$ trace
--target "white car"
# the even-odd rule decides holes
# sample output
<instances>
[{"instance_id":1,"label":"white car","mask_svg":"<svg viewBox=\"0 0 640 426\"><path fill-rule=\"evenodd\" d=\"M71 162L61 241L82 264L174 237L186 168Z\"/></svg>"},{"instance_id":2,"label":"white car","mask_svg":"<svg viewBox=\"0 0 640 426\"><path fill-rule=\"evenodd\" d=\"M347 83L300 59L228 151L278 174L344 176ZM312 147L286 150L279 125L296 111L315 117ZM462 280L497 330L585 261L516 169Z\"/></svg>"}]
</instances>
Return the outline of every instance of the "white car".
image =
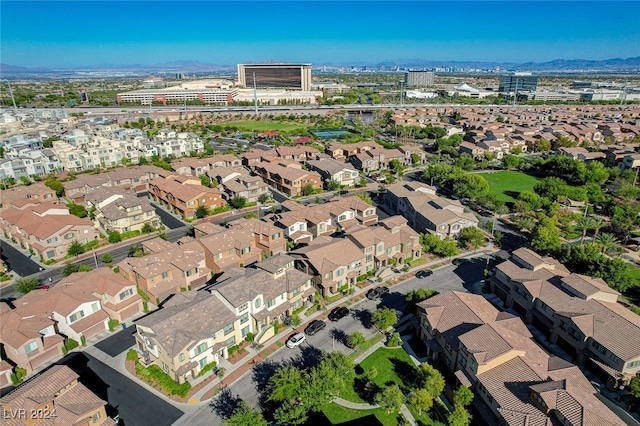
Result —
<instances>
[{"instance_id":1,"label":"white car","mask_svg":"<svg viewBox=\"0 0 640 426\"><path fill-rule=\"evenodd\" d=\"M306 335L303 333L297 333L289 338L286 342L286 346L291 349L296 347L298 346L305 341L306 341Z\"/></svg>"}]
</instances>

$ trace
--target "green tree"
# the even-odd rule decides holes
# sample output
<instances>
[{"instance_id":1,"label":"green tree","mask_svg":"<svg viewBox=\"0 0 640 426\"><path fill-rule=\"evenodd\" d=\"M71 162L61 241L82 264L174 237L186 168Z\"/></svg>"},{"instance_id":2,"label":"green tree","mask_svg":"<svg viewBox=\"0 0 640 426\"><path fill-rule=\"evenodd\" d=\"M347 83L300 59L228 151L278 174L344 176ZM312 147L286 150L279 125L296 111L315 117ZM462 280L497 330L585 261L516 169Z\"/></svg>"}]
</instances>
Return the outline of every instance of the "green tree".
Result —
<instances>
[{"instance_id":1,"label":"green tree","mask_svg":"<svg viewBox=\"0 0 640 426\"><path fill-rule=\"evenodd\" d=\"M49 175L45 181L45 185L51 189L55 191L57 196L60 197L64 194L64 188L63 184L56 180L55 176L51 175Z\"/></svg>"},{"instance_id":2,"label":"green tree","mask_svg":"<svg viewBox=\"0 0 640 426\"><path fill-rule=\"evenodd\" d=\"M364 343L366 340L364 336L361 332L357 331L354 332L348 336L348 343L354 347L357 347Z\"/></svg>"},{"instance_id":3,"label":"green tree","mask_svg":"<svg viewBox=\"0 0 640 426\"><path fill-rule=\"evenodd\" d=\"M447 422L449 426L468 426L472 418L469 412L462 406L457 406L447 415Z\"/></svg>"},{"instance_id":4,"label":"green tree","mask_svg":"<svg viewBox=\"0 0 640 426\"><path fill-rule=\"evenodd\" d=\"M62 274L66 276L72 275L71 274L79 271L79 265L67 262L63 268L62 270Z\"/></svg>"},{"instance_id":5,"label":"green tree","mask_svg":"<svg viewBox=\"0 0 640 426\"><path fill-rule=\"evenodd\" d=\"M615 248L619 246L620 241L612 234L608 233L601 233L598 237L594 239L601 248L602 253L607 254L611 254Z\"/></svg>"},{"instance_id":6,"label":"green tree","mask_svg":"<svg viewBox=\"0 0 640 426\"><path fill-rule=\"evenodd\" d=\"M260 411L250 406L243 401L242 400L234 410L230 418L226 419L225 422L228 426L267 426L268 423Z\"/></svg>"},{"instance_id":7,"label":"green tree","mask_svg":"<svg viewBox=\"0 0 640 426\"><path fill-rule=\"evenodd\" d=\"M397 159L392 159L389 163L389 164L391 168L396 174L402 170L402 166L401 162Z\"/></svg>"},{"instance_id":8,"label":"green tree","mask_svg":"<svg viewBox=\"0 0 640 426\"><path fill-rule=\"evenodd\" d=\"M337 180L331 179L327 184L327 189L331 191L332 191L336 190L340 188L340 184Z\"/></svg>"},{"instance_id":9,"label":"green tree","mask_svg":"<svg viewBox=\"0 0 640 426\"><path fill-rule=\"evenodd\" d=\"M267 203L270 199L270 197L268 193L263 193L258 197L258 201L262 204L263 204Z\"/></svg>"},{"instance_id":10,"label":"green tree","mask_svg":"<svg viewBox=\"0 0 640 426\"><path fill-rule=\"evenodd\" d=\"M584 216L579 218L577 222L575 224L575 229L581 232L582 234L580 241L580 244L583 244L587 231L593 228L594 224L594 222L592 218L587 216Z\"/></svg>"},{"instance_id":11,"label":"green tree","mask_svg":"<svg viewBox=\"0 0 640 426\"><path fill-rule=\"evenodd\" d=\"M421 302L439 294L437 290L421 288L408 292L405 298L405 301L410 308L412 312L416 313L416 305Z\"/></svg>"},{"instance_id":12,"label":"green tree","mask_svg":"<svg viewBox=\"0 0 640 426\"><path fill-rule=\"evenodd\" d=\"M427 363L423 363L418 367L417 376L419 387L426 390L431 395L435 397L439 396L443 392L445 383L443 377L439 371Z\"/></svg>"},{"instance_id":13,"label":"green tree","mask_svg":"<svg viewBox=\"0 0 640 426\"><path fill-rule=\"evenodd\" d=\"M101 258L102 262L107 264L112 262L113 258L112 257L109 253L105 253Z\"/></svg>"},{"instance_id":14,"label":"green tree","mask_svg":"<svg viewBox=\"0 0 640 426\"><path fill-rule=\"evenodd\" d=\"M471 171L474 169L475 165L475 161L471 155L464 153L457 158L454 163L455 165L463 170L467 171Z\"/></svg>"},{"instance_id":15,"label":"green tree","mask_svg":"<svg viewBox=\"0 0 640 426\"><path fill-rule=\"evenodd\" d=\"M465 228L461 231L459 239L460 245L463 247L471 246L475 250L482 246L486 245L487 240L485 236L481 230L474 226Z\"/></svg>"},{"instance_id":16,"label":"green tree","mask_svg":"<svg viewBox=\"0 0 640 426\"><path fill-rule=\"evenodd\" d=\"M88 214L88 212L84 206L72 203L68 203L67 206L70 214L71 214L80 218L85 218Z\"/></svg>"},{"instance_id":17,"label":"green tree","mask_svg":"<svg viewBox=\"0 0 640 426\"><path fill-rule=\"evenodd\" d=\"M537 141L536 146L537 146L537 150L541 152L546 152L551 150L551 143L547 140L543 138L542 138Z\"/></svg>"},{"instance_id":18,"label":"green tree","mask_svg":"<svg viewBox=\"0 0 640 426\"><path fill-rule=\"evenodd\" d=\"M306 196L311 195L315 193L315 189L313 185L314 184L309 183L305 185L302 190L302 195Z\"/></svg>"},{"instance_id":19,"label":"green tree","mask_svg":"<svg viewBox=\"0 0 640 426\"><path fill-rule=\"evenodd\" d=\"M417 389L408 397L408 402L413 405L420 415L427 412L432 408L433 404L433 396L424 389Z\"/></svg>"},{"instance_id":20,"label":"green tree","mask_svg":"<svg viewBox=\"0 0 640 426\"><path fill-rule=\"evenodd\" d=\"M230 199L228 203L235 209L241 209L245 207L247 203L247 199L239 195L236 195Z\"/></svg>"},{"instance_id":21,"label":"green tree","mask_svg":"<svg viewBox=\"0 0 640 426\"><path fill-rule=\"evenodd\" d=\"M634 397L639 398L640 398L640 376L636 375L631 380L628 387L630 392Z\"/></svg>"},{"instance_id":22,"label":"green tree","mask_svg":"<svg viewBox=\"0 0 640 426\"><path fill-rule=\"evenodd\" d=\"M453 191L461 197L475 199L489 192L489 183L484 177L477 175L466 175L461 179L455 182L453 186Z\"/></svg>"},{"instance_id":23,"label":"green tree","mask_svg":"<svg viewBox=\"0 0 640 426\"><path fill-rule=\"evenodd\" d=\"M308 418L307 413L307 409L304 405L294 404L287 401L277 408L274 413L274 418L278 424L286 426L292 426L301 425L305 423Z\"/></svg>"},{"instance_id":24,"label":"green tree","mask_svg":"<svg viewBox=\"0 0 640 426\"><path fill-rule=\"evenodd\" d=\"M205 217L209 215L209 209L204 205L200 205L196 208L195 212L195 216L200 219Z\"/></svg>"},{"instance_id":25,"label":"green tree","mask_svg":"<svg viewBox=\"0 0 640 426\"><path fill-rule=\"evenodd\" d=\"M114 230L115 231L109 231L108 234L108 241L113 244L117 243L121 241L122 241L122 237L120 233L119 232Z\"/></svg>"},{"instance_id":26,"label":"green tree","mask_svg":"<svg viewBox=\"0 0 640 426\"><path fill-rule=\"evenodd\" d=\"M70 256L77 256L83 253L84 253L84 249L82 245L76 240L74 240L70 245L68 248L67 253Z\"/></svg>"},{"instance_id":27,"label":"green tree","mask_svg":"<svg viewBox=\"0 0 640 426\"><path fill-rule=\"evenodd\" d=\"M92 270L91 266L82 264L83 265L79 265L78 270L78 272L90 272Z\"/></svg>"},{"instance_id":28,"label":"green tree","mask_svg":"<svg viewBox=\"0 0 640 426\"><path fill-rule=\"evenodd\" d=\"M421 159L420 155L416 153L412 153L410 157L411 159L412 165L415 165L413 166L420 164L421 160Z\"/></svg>"},{"instance_id":29,"label":"green tree","mask_svg":"<svg viewBox=\"0 0 640 426\"><path fill-rule=\"evenodd\" d=\"M299 403L297 402L301 395L301 389L304 387L306 380L305 374L299 369L293 366L287 366L276 371L267 384L267 390L268 400L276 403L293 402Z\"/></svg>"},{"instance_id":30,"label":"green tree","mask_svg":"<svg viewBox=\"0 0 640 426\"><path fill-rule=\"evenodd\" d=\"M155 231L155 228L148 222L146 222L143 226L141 230L141 231L143 234L147 234Z\"/></svg>"},{"instance_id":31,"label":"green tree","mask_svg":"<svg viewBox=\"0 0 640 426\"><path fill-rule=\"evenodd\" d=\"M370 205L373 205L373 201L369 195L365 193L359 193L355 195L366 203Z\"/></svg>"},{"instance_id":32,"label":"green tree","mask_svg":"<svg viewBox=\"0 0 640 426\"><path fill-rule=\"evenodd\" d=\"M39 284L37 278L32 278L25 277L19 278L15 281L15 287L18 292L25 294L37 288Z\"/></svg>"},{"instance_id":33,"label":"green tree","mask_svg":"<svg viewBox=\"0 0 640 426\"><path fill-rule=\"evenodd\" d=\"M520 163L520 158L514 155L505 155L502 160L505 167L505 168L510 169L514 169L518 167Z\"/></svg>"},{"instance_id":34,"label":"green tree","mask_svg":"<svg viewBox=\"0 0 640 426\"><path fill-rule=\"evenodd\" d=\"M32 183L29 177L23 176L21 176L20 179L22 184L26 186L30 185Z\"/></svg>"},{"instance_id":35,"label":"green tree","mask_svg":"<svg viewBox=\"0 0 640 426\"><path fill-rule=\"evenodd\" d=\"M464 385L460 385L454 392L454 402L453 400L455 406L461 406L466 407L473 401L474 395L472 391Z\"/></svg>"},{"instance_id":36,"label":"green tree","mask_svg":"<svg viewBox=\"0 0 640 426\"><path fill-rule=\"evenodd\" d=\"M404 402L404 396L401 390L397 384L393 384L385 388L374 396L374 401L382 408L388 413L396 413L400 412L401 407Z\"/></svg>"},{"instance_id":37,"label":"green tree","mask_svg":"<svg viewBox=\"0 0 640 426\"><path fill-rule=\"evenodd\" d=\"M206 187L210 187L211 183L211 178L207 175L200 175L199 178L201 182L201 185Z\"/></svg>"},{"instance_id":38,"label":"green tree","mask_svg":"<svg viewBox=\"0 0 640 426\"><path fill-rule=\"evenodd\" d=\"M394 309L387 308L380 308L375 311L372 315L372 322L379 330L383 331L387 329L398 321L397 315Z\"/></svg>"},{"instance_id":39,"label":"green tree","mask_svg":"<svg viewBox=\"0 0 640 426\"><path fill-rule=\"evenodd\" d=\"M558 251L561 245L560 233L556 226L556 220L544 217L539 220L532 233L531 246L533 250L543 254L549 254Z\"/></svg>"}]
</instances>

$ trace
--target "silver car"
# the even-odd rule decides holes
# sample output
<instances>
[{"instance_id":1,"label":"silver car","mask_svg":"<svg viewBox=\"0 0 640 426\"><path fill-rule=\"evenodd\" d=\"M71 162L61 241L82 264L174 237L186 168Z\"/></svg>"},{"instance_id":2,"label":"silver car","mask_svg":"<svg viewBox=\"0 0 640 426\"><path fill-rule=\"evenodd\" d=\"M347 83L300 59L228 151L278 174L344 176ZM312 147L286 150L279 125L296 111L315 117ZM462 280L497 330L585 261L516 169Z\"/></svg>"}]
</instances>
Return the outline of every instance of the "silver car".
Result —
<instances>
[{"instance_id":1,"label":"silver car","mask_svg":"<svg viewBox=\"0 0 640 426\"><path fill-rule=\"evenodd\" d=\"M296 347L298 346L305 341L306 341L306 335L303 333L297 333L289 338L286 342L286 346L291 349Z\"/></svg>"}]
</instances>

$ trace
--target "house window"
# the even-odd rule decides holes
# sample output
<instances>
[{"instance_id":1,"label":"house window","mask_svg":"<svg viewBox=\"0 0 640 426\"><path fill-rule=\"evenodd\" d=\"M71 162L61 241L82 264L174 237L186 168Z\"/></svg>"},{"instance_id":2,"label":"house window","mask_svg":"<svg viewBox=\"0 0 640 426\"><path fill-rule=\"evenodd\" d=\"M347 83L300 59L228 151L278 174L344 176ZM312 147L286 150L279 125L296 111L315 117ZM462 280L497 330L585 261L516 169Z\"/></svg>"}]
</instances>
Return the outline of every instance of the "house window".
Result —
<instances>
[{"instance_id":1,"label":"house window","mask_svg":"<svg viewBox=\"0 0 640 426\"><path fill-rule=\"evenodd\" d=\"M164 279L168 278L169 274L168 272L163 272L161 276L162 279Z\"/></svg>"},{"instance_id":2,"label":"house window","mask_svg":"<svg viewBox=\"0 0 640 426\"><path fill-rule=\"evenodd\" d=\"M343 275L344 274L344 270L340 269L338 270L337 270L335 274L337 278L338 277L339 277Z\"/></svg>"},{"instance_id":3,"label":"house window","mask_svg":"<svg viewBox=\"0 0 640 426\"><path fill-rule=\"evenodd\" d=\"M280 237L280 233L276 233L272 235L271 239L274 240L279 239Z\"/></svg>"},{"instance_id":4,"label":"house window","mask_svg":"<svg viewBox=\"0 0 640 426\"><path fill-rule=\"evenodd\" d=\"M185 356L182 352L180 355L179 353L178 359L180 362L184 361L185 357Z\"/></svg>"},{"instance_id":5,"label":"house window","mask_svg":"<svg viewBox=\"0 0 640 426\"><path fill-rule=\"evenodd\" d=\"M299 294L300 294L301 291L300 287L298 287L294 289L293 294L295 296Z\"/></svg>"},{"instance_id":6,"label":"house window","mask_svg":"<svg viewBox=\"0 0 640 426\"><path fill-rule=\"evenodd\" d=\"M338 219L338 221L342 221L346 220L347 216L345 215L340 215Z\"/></svg>"},{"instance_id":7,"label":"house window","mask_svg":"<svg viewBox=\"0 0 640 426\"><path fill-rule=\"evenodd\" d=\"M52 237L48 239L47 238L46 243L50 244L56 242L57 242L57 237Z\"/></svg>"},{"instance_id":8,"label":"house window","mask_svg":"<svg viewBox=\"0 0 640 426\"><path fill-rule=\"evenodd\" d=\"M68 233L64 235L64 239L72 239L74 237L74 233Z\"/></svg>"},{"instance_id":9,"label":"house window","mask_svg":"<svg viewBox=\"0 0 640 426\"><path fill-rule=\"evenodd\" d=\"M259 308L261 305L261 299L259 298L255 300L255 308Z\"/></svg>"},{"instance_id":10,"label":"house window","mask_svg":"<svg viewBox=\"0 0 640 426\"><path fill-rule=\"evenodd\" d=\"M640 367L640 360L636 361L635 361L627 363L627 368L631 368Z\"/></svg>"},{"instance_id":11,"label":"house window","mask_svg":"<svg viewBox=\"0 0 640 426\"><path fill-rule=\"evenodd\" d=\"M326 224L323 223L319 224L319 231L325 231L325 225Z\"/></svg>"},{"instance_id":12,"label":"house window","mask_svg":"<svg viewBox=\"0 0 640 426\"><path fill-rule=\"evenodd\" d=\"M248 312L242 315L241 314L240 320L241 325L249 320L249 314Z\"/></svg>"},{"instance_id":13,"label":"house window","mask_svg":"<svg viewBox=\"0 0 640 426\"><path fill-rule=\"evenodd\" d=\"M218 260L222 259L223 255L222 253L218 253L216 256L217 261Z\"/></svg>"},{"instance_id":14,"label":"house window","mask_svg":"<svg viewBox=\"0 0 640 426\"><path fill-rule=\"evenodd\" d=\"M98 303L96 302L91 305L92 311L92 312L96 312L99 308L98 307Z\"/></svg>"},{"instance_id":15,"label":"house window","mask_svg":"<svg viewBox=\"0 0 640 426\"><path fill-rule=\"evenodd\" d=\"M329 273L326 273L324 276L325 279L328 279L329 277Z\"/></svg>"},{"instance_id":16,"label":"house window","mask_svg":"<svg viewBox=\"0 0 640 426\"><path fill-rule=\"evenodd\" d=\"M92 417L92 420L95 424L100 418L100 414L101 413L98 412L94 413Z\"/></svg>"},{"instance_id":17,"label":"house window","mask_svg":"<svg viewBox=\"0 0 640 426\"><path fill-rule=\"evenodd\" d=\"M186 272L186 276L188 277L193 275L197 273L197 268L193 268L187 271Z\"/></svg>"},{"instance_id":18,"label":"house window","mask_svg":"<svg viewBox=\"0 0 640 426\"><path fill-rule=\"evenodd\" d=\"M273 307L274 306L276 302L275 303L275 299L271 299L273 300L269 300L266 304L266 307L269 308Z\"/></svg>"},{"instance_id":19,"label":"house window","mask_svg":"<svg viewBox=\"0 0 640 426\"><path fill-rule=\"evenodd\" d=\"M34 341L24 347L27 354L37 349L37 342Z\"/></svg>"},{"instance_id":20,"label":"house window","mask_svg":"<svg viewBox=\"0 0 640 426\"><path fill-rule=\"evenodd\" d=\"M130 288L120 293L119 296L120 300L122 300L128 296L129 296L133 294L133 290Z\"/></svg>"},{"instance_id":21,"label":"house window","mask_svg":"<svg viewBox=\"0 0 640 426\"><path fill-rule=\"evenodd\" d=\"M251 249L249 248L251 247L246 247L241 250L241 254L244 254L242 255L249 253Z\"/></svg>"},{"instance_id":22,"label":"house window","mask_svg":"<svg viewBox=\"0 0 640 426\"><path fill-rule=\"evenodd\" d=\"M204 352L208 347L207 343L205 342L202 343L196 347L194 351L196 356Z\"/></svg>"},{"instance_id":23,"label":"house window","mask_svg":"<svg viewBox=\"0 0 640 426\"><path fill-rule=\"evenodd\" d=\"M244 337L250 332L250 328L251 327L247 326L241 329L241 333L242 337Z\"/></svg>"},{"instance_id":24,"label":"house window","mask_svg":"<svg viewBox=\"0 0 640 426\"><path fill-rule=\"evenodd\" d=\"M225 344L228 346L234 345L236 342L236 338L237 337L233 336L231 337L225 341Z\"/></svg>"},{"instance_id":25,"label":"house window","mask_svg":"<svg viewBox=\"0 0 640 426\"><path fill-rule=\"evenodd\" d=\"M208 364L208 360L206 356L205 357L200 359L199 361L199 365L200 369L202 369Z\"/></svg>"},{"instance_id":26,"label":"house window","mask_svg":"<svg viewBox=\"0 0 640 426\"><path fill-rule=\"evenodd\" d=\"M84 312L82 311L78 311L70 316L69 319L69 323L73 323L80 319L84 317Z\"/></svg>"},{"instance_id":27,"label":"house window","mask_svg":"<svg viewBox=\"0 0 640 426\"><path fill-rule=\"evenodd\" d=\"M230 333L234 330L234 323L229 323L231 324L226 325L223 330L224 331L224 335L226 335Z\"/></svg>"}]
</instances>

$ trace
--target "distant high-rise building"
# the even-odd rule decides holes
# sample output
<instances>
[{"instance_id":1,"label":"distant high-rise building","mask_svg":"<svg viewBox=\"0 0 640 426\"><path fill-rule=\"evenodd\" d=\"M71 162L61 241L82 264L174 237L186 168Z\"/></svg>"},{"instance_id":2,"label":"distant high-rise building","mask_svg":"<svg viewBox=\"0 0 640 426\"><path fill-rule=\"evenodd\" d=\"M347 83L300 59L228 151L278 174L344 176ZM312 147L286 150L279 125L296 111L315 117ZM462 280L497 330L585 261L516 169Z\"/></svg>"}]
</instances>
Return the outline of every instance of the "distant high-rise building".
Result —
<instances>
[{"instance_id":1,"label":"distant high-rise building","mask_svg":"<svg viewBox=\"0 0 640 426\"><path fill-rule=\"evenodd\" d=\"M422 87L433 86L434 82L435 76L433 72L419 71L407 71L405 74L405 83L407 87Z\"/></svg>"},{"instance_id":2,"label":"distant high-rise building","mask_svg":"<svg viewBox=\"0 0 640 426\"><path fill-rule=\"evenodd\" d=\"M311 64L238 64L238 80L240 85L246 87L253 87L255 74L255 83L257 88L282 88L295 89L305 91L310 91L311 87Z\"/></svg>"},{"instance_id":3,"label":"distant high-rise building","mask_svg":"<svg viewBox=\"0 0 640 426\"><path fill-rule=\"evenodd\" d=\"M519 72L509 74L500 76L499 92L516 92L527 91L531 92L536 91L538 82L538 77L531 74L533 73Z\"/></svg>"}]
</instances>

